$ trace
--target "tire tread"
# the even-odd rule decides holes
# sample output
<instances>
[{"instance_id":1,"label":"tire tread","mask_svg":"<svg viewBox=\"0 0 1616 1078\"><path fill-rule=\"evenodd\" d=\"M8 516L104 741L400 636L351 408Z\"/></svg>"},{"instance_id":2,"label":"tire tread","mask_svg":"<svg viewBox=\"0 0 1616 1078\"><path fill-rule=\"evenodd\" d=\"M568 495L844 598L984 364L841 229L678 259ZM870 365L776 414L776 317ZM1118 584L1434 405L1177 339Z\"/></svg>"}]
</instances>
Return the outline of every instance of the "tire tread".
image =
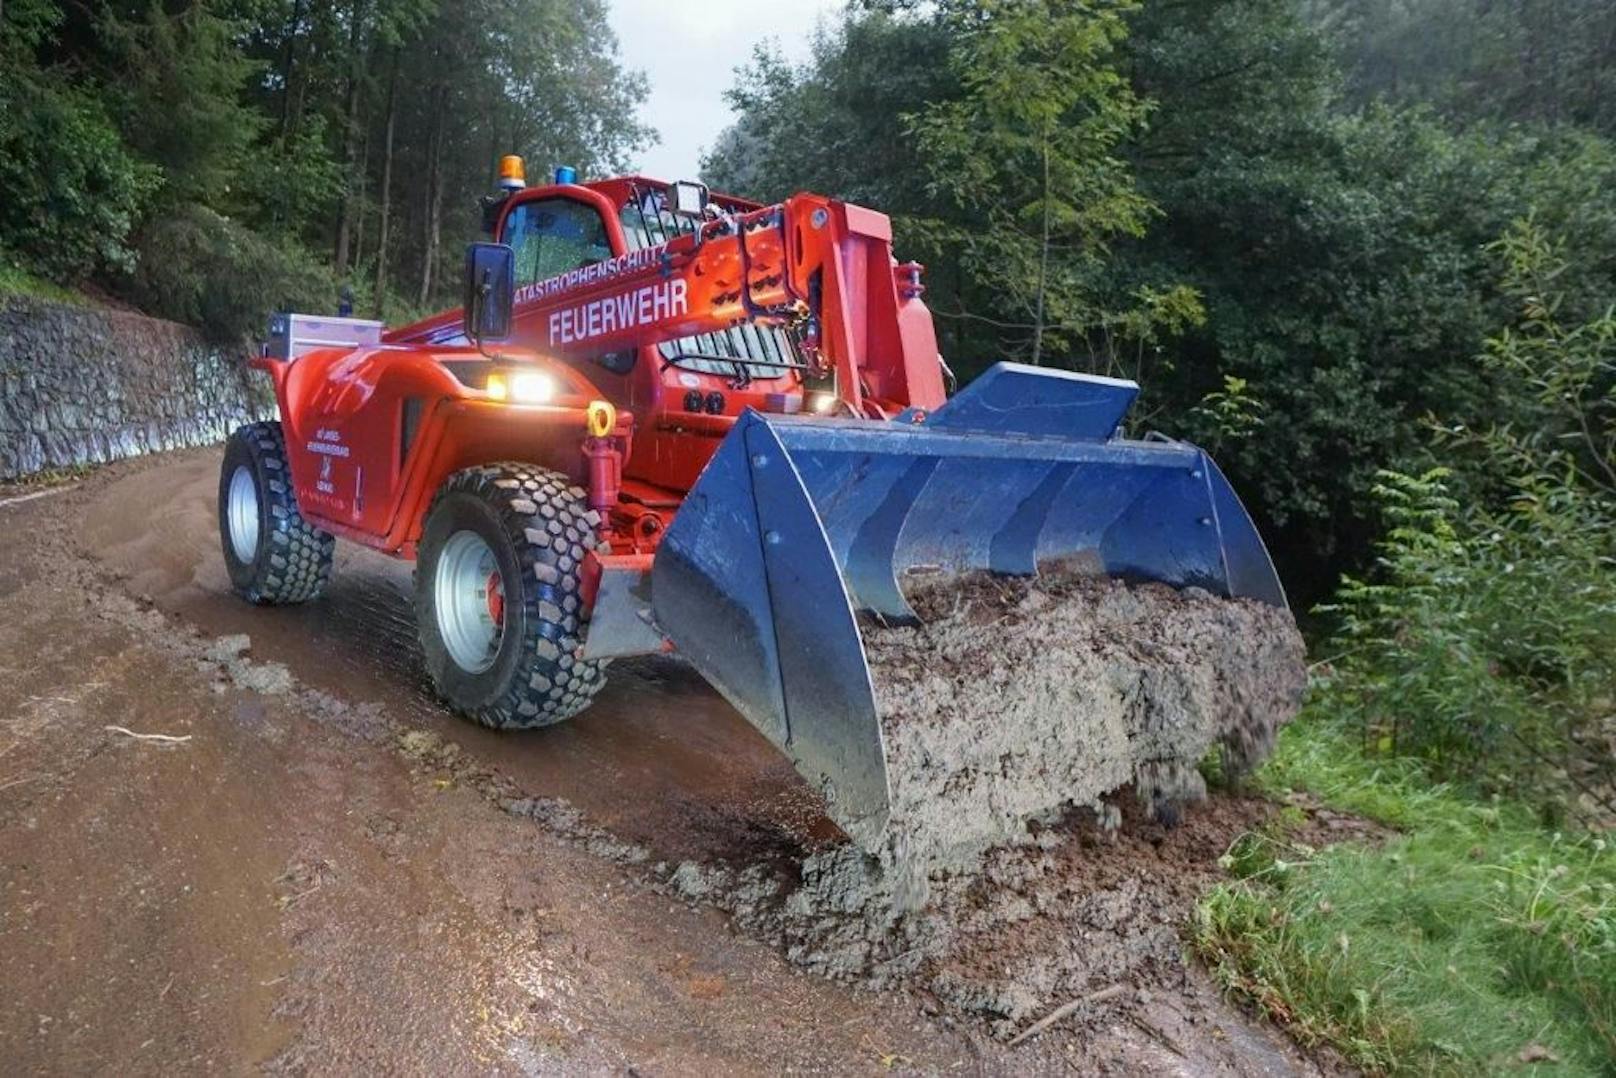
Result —
<instances>
[{"instance_id":1,"label":"tire tread","mask_svg":"<svg viewBox=\"0 0 1616 1078\"><path fill-rule=\"evenodd\" d=\"M582 610L580 570L587 552L608 550L596 537L599 515L587 507L585 492L559 473L521 462L499 462L465 469L449 476L433 500L428 519L446 497L458 494L474 496L492 508L514 550L520 567L527 639L522 641L522 659L504 691L492 702L475 708L450 704L471 720L494 729L534 729L564 721L584 710L605 683L604 663L575 659L588 625L588 614ZM421 635L436 631L422 620Z\"/></svg>"},{"instance_id":2,"label":"tire tread","mask_svg":"<svg viewBox=\"0 0 1616 1078\"><path fill-rule=\"evenodd\" d=\"M230 439L243 442L249 455L259 463L264 480L259 492L265 503L265 527L259 538L270 545L269 556L259 561L252 579L245 584L235 583L235 590L249 601L264 605L285 605L302 603L320 597L331 579L335 542L334 536L307 523L300 514L289 479L284 437L279 421L263 421L237 428Z\"/></svg>"}]
</instances>

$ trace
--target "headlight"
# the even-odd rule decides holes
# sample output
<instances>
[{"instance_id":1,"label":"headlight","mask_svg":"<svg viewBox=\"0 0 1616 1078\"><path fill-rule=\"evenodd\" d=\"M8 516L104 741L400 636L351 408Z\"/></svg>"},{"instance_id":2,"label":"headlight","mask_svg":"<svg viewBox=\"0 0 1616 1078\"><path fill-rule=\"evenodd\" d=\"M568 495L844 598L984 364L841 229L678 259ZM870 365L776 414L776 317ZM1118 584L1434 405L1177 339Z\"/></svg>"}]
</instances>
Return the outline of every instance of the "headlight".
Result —
<instances>
[{"instance_id":1,"label":"headlight","mask_svg":"<svg viewBox=\"0 0 1616 1078\"><path fill-rule=\"evenodd\" d=\"M531 371L494 372L489 375L485 389L491 399L520 404L540 404L549 402L555 395L555 383L553 378L543 373Z\"/></svg>"}]
</instances>

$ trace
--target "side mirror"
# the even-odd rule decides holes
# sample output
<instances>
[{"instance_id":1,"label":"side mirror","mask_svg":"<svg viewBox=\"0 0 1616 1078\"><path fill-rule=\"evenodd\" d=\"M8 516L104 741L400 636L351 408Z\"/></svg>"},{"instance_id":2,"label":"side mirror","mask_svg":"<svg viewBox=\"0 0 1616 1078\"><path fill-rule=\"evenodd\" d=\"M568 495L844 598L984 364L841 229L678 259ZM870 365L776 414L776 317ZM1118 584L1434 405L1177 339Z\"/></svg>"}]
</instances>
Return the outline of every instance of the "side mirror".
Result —
<instances>
[{"instance_id":1,"label":"side mirror","mask_svg":"<svg viewBox=\"0 0 1616 1078\"><path fill-rule=\"evenodd\" d=\"M678 181L668 185L666 196L666 205L670 213L677 217L701 219L709 202L709 190L705 184L693 181Z\"/></svg>"},{"instance_id":2,"label":"side mirror","mask_svg":"<svg viewBox=\"0 0 1616 1078\"><path fill-rule=\"evenodd\" d=\"M463 305L463 331L466 338L479 344L485 340L502 340L510 336L514 301L514 251L509 245L495 243L473 243L467 248Z\"/></svg>"}]
</instances>

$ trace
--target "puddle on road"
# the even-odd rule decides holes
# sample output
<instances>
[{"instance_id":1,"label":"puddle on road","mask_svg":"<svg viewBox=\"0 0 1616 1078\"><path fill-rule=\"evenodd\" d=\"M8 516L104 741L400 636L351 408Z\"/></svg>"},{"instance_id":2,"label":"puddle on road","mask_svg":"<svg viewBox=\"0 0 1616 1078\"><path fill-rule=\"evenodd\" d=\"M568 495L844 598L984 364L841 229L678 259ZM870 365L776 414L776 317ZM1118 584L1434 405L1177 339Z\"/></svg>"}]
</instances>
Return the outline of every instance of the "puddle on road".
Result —
<instances>
[{"instance_id":1,"label":"puddle on road","mask_svg":"<svg viewBox=\"0 0 1616 1078\"><path fill-rule=\"evenodd\" d=\"M609 668L607 686L588 711L567 723L539 731L499 734L462 721L444 710L433 695L419 660L412 606L411 564L340 542L332 585L324 599L299 607L252 607L230 593L221 557L215 515L218 471L215 453L183 455L113 481L87 509L82 530L86 548L124 579L124 588L211 635L248 634L253 659L284 663L302 683L356 700L380 703L392 718L447 736L534 795L566 798L599 824L668 861L750 859L768 851L792 856L835 839L839 833L824 816L821 800L777 751L686 665L664 656L618 661Z\"/></svg>"}]
</instances>

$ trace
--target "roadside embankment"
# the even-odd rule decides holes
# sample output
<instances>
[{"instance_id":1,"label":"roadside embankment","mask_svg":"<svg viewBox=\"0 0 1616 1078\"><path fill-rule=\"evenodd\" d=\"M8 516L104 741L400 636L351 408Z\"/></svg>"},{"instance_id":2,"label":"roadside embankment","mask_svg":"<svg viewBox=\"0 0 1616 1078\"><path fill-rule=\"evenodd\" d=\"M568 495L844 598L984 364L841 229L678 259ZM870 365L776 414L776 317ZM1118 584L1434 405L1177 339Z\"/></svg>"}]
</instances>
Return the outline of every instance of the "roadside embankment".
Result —
<instances>
[{"instance_id":1,"label":"roadside embankment","mask_svg":"<svg viewBox=\"0 0 1616 1078\"><path fill-rule=\"evenodd\" d=\"M18 479L40 472L108 462L154 451L201 445L222 440L236 424L274 414L268 385L246 369L240 347L213 345L191 328L129 312L68 304L21 295L0 295L0 480Z\"/></svg>"}]
</instances>

